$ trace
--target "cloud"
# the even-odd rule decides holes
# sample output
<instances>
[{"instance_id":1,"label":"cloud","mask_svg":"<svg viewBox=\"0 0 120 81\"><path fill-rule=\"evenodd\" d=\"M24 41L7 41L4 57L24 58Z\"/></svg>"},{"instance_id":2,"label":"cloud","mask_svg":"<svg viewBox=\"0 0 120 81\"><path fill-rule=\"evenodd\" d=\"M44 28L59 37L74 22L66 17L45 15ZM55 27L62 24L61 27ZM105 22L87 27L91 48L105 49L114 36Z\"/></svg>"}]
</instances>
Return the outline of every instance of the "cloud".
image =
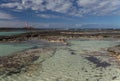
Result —
<instances>
[{"instance_id":1,"label":"cloud","mask_svg":"<svg viewBox=\"0 0 120 81\"><path fill-rule=\"evenodd\" d=\"M0 12L0 19L12 19L15 18L11 15L3 12Z\"/></svg>"},{"instance_id":2,"label":"cloud","mask_svg":"<svg viewBox=\"0 0 120 81\"><path fill-rule=\"evenodd\" d=\"M97 4L98 0L78 0L77 2L79 6L86 7L87 7Z\"/></svg>"},{"instance_id":3,"label":"cloud","mask_svg":"<svg viewBox=\"0 0 120 81\"><path fill-rule=\"evenodd\" d=\"M23 24L25 23L18 21L12 21L4 20L0 20L0 27L23 27Z\"/></svg>"},{"instance_id":4,"label":"cloud","mask_svg":"<svg viewBox=\"0 0 120 81\"><path fill-rule=\"evenodd\" d=\"M13 27L17 27L16 28L20 27L21 28L25 27L26 23L26 22L18 20L0 20L0 27L11 27L9 28ZM42 22L42 24L38 22L34 23L36 22L28 22L29 26L38 27L43 26L41 27L46 27L47 26L44 22L44 25Z\"/></svg>"},{"instance_id":5,"label":"cloud","mask_svg":"<svg viewBox=\"0 0 120 81\"><path fill-rule=\"evenodd\" d=\"M37 14L38 17L45 18L60 18L62 16L59 16L51 14Z\"/></svg>"},{"instance_id":6,"label":"cloud","mask_svg":"<svg viewBox=\"0 0 120 81\"><path fill-rule=\"evenodd\" d=\"M39 12L45 11L49 11L47 10L51 11L64 14L66 15L79 16L79 17L87 15L95 15L99 16L104 15L120 15L120 0L113 0L115 1L111 0L19 0L21 1L15 0L8 0L10 1L6 3L2 3L1 2L0 7L5 8L10 8L16 10L14 9L19 10L25 10L30 9L34 11L41 11Z\"/></svg>"},{"instance_id":7,"label":"cloud","mask_svg":"<svg viewBox=\"0 0 120 81\"><path fill-rule=\"evenodd\" d=\"M47 19L51 18L56 19L62 18L60 19L66 19L70 20L72 19L63 15L59 15L51 14L37 14L38 17Z\"/></svg>"},{"instance_id":8,"label":"cloud","mask_svg":"<svg viewBox=\"0 0 120 81\"><path fill-rule=\"evenodd\" d=\"M84 15L100 15L98 16L103 15L113 15L114 14L115 15L120 15L118 12L120 8L120 0L113 0L115 1L111 0L78 0L77 2L80 8L81 7L82 7L78 13L80 13ZM116 14L115 13L116 11Z\"/></svg>"},{"instance_id":9,"label":"cloud","mask_svg":"<svg viewBox=\"0 0 120 81\"><path fill-rule=\"evenodd\" d=\"M28 25L33 27L37 28L35 27L40 28L57 28L55 27L60 28L62 27L63 28L72 26L68 24L65 24L61 23L63 24L59 23L46 23L32 22L27 23L30 24ZM25 22L17 20L11 20L13 21L5 20L0 20L0 27L11 27L9 28L13 27L18 28L18 27L22 28L25 27Z\"/></svg>"}]
</instances>

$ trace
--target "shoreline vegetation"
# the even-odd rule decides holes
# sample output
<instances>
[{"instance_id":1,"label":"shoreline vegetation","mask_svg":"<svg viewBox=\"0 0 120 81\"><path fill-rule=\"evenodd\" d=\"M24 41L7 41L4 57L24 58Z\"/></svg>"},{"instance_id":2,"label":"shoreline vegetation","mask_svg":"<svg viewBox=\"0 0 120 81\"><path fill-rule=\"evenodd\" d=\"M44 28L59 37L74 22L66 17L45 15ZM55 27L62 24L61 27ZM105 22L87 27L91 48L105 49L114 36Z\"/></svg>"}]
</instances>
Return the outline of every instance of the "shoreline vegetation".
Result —
<instances>
[{"instance_id":1,"label":"shoreline vegetation","mask_svg":"<svg viewBox=\"0 0 120 81\"><path fill-rule=\"evenodd\" d=\"M49 41L47 42L61 43L67 45L68 45L67 41L70 39L91 39L95 40L110 39L115 39L119 40L120 38L120 30L101 30L81 31L63 30L47 30L37 31L33 30L22 34L17 35L5 36L0 36L0 41L1 43L15 42L20 42L29 40L33 39L38 40ZM32 76L32 74L35 69L36 72L37 68L40 68L43 61L47 59L46 58L52 57L54 54L56 50L55 48L34 48L36 49L31 49L27 50L17 53L7 56L1 56L0 59L0 75L2 75L6 76L23 72L28 72L27 74L30 76ZM107 49L107 52L109 52L109 55L113 57L114 57L120 61L120 45L116 45L118 46L111 47ZM91 58L87 58L89 59L93 58L92 56Z\"/></svg>"}]
</instances>

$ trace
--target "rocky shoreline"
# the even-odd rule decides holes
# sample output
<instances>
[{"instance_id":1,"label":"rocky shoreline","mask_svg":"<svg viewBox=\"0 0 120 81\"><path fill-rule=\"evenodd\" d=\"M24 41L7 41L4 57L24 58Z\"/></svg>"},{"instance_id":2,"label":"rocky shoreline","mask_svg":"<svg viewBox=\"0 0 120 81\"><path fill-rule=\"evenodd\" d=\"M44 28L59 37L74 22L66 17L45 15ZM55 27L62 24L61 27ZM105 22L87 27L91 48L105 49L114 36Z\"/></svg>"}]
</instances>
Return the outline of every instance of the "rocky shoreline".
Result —
<instances>
[{"instance_id":1,"label":"rocky shoreline","mask_svg":"<svg viewBox=\"0 0 120 81\"><path fill-rule=\"evenodd\" d=\"M39 48L35 49L31 49L23 52L21 52L7 56L4 56L0 57L0 75L4 75L5 76L19 73L23 72L27 72L29 70L38 69L36 68L40 66L37 65L40 65L45 59L50 57L54 55L55 49L45 48Z\"/></svg>"},{"instance_id":2,"label":"rocky shoreline","mask_svg":"<svg viewBox=\"0 0 120 81\"><path fill-rule=\"evenodd\" d=\"M8 76L21 73L25 73L26 75L30 77L30 76L34 75L34 70L35 72L39 69L38 68L42 70L42 64L46 59L51 57L55 54L56 50L55 48L34 48L36 49L31 49L16 53L8 56L4 56L0 57L0 76ZM0 42L20 42L29 40L34 39L38 40L42 40L50 42L54 42L58 43L67 44L67 40L77 38L81 38L96 39L112 38L119 39L120 37L120 33L116 32L111 33L109 32L105 33L105 32L100 33L100 32L92 34L94 33L90 32L73 32L64 31L66 32L60 31L45 31L43 32L31 32L18 35L8 36L3 36L5 37L0 36ZM120 62L120 45L116 45L118 46L111 47L107 49L107 50L112 57L116 57ZM106 65L104 67L110 66L111 65L106 62L101 62L100 60L93 57L88 57L90 58L86 58L96 64L99 63L98 67L102 67L102 65ZM98 61L95 62L90 59L94 59ZM70 53L73 55L75 55L75 53L73 52ZM98 54L100 55L99 52Z\"/></svg>"},{"instance_id":3,"label":"rocky shoreline","mask_svg":"<svg viewBox=\"0 0 120 81\"><path fill-rule=\"evenodd\" d=\"M108 48L108 50L107 50L110 54L113 58L114 56L119 62L120 60L120 45L119 45L112 47Z\"/></svg>"},{"instance_id":4,"label":"rocky shoreline","mask_svg":"<svg viewBox=\"0 0 120 81\"><path fill-rule=\"evenodd\" d=\"M93 31L63 31L57 30L59 31L39 31L27 32L19 35L5 36L0 36L0 42L18 42L34 39L41 40L45 40L51 42L55 42L62 43L66 44L66 41L70 39L79 38L83 37L82 38L98 39L111 38L118 39L120 38L120 34L119 31L113 31L115 30L110 31L106 30L107 31L97 31L93 33Z\"/></svg>"}]
</instances>

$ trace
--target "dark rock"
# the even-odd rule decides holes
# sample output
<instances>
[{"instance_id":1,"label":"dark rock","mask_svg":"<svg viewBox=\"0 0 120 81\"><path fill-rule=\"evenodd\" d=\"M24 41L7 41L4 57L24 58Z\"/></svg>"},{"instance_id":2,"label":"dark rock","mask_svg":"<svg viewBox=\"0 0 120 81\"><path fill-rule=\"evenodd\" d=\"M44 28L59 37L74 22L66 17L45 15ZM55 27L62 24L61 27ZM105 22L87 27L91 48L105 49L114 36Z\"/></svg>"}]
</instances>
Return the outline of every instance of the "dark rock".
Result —
<instances>
[{"instance_id":1,"label":"dark rock","mask_svg":"<svg viewBox=\"0 0 120 81\"><path fill-rule=\"evenodd\" d=\"M112 65L106 62L102 62L97 58L93 56L89 56L91 57L86 57L86 59L95 64L96 64L96 67L101 67L105 68L109 66L110 66Z\"/></svg>"},{"instance_id":2,"label":"dark rock","mask_svg":"<svg viewBox=\"0 0 120 81\"><path fill-rule=\"evenodd\" d=\"M33 53L29 53L27 54L23 52L22 54L15 54L10 56L6 56L0 57L0 74L12 75L13 74L19 73L23 70L21 69L24 68L29 65L33 62L37 60L39 57L40 56Z\"/></svg>"},{"instance_id":3,"label":"dark rock","mask_svg":"<svg viewBox=\"0 0 120 81\"><path fill-rule=\"evenodd\" d=\"M114 80L118 77L115 76L111 78L113 79L111 80Z\"/></svg>"},{"instance_id":4,"label":"dark rock","mask_svg":"<svg viewBox=\"0 0 120 81\"><path fill-rule=\"evenodd\" d=\"M76 55L76 53L75 52L71 52L71 55Z\"/></svg>"}]
</instances>

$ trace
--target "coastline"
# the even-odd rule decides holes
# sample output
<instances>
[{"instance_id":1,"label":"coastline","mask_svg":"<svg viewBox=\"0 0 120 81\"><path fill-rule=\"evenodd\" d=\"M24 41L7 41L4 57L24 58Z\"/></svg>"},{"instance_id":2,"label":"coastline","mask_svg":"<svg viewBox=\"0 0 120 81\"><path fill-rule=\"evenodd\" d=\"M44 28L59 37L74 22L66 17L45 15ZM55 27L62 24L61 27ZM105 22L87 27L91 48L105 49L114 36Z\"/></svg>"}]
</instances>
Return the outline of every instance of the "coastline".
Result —
<instances>
[{"instance_id":1,"label":"coastline","mask_svg":"<svg viewBox=\"0 0 120 81\"><path fill-rule=\"evenodd\" d=\"M72 36L69 37L68 35L62 36L60 35L56 36L46 34L48 35L44 37L43 38L39 37L40 38L32 36L29 40L33 39L36 40L40 40L45 41L49 43L58 43L62 44L61 46L53 47L52 46L37 48L30 49L15 53L11 55L0 57L1 62L0 67L0 78L1 76L0 80L4 79L3 81L8 79L9 78L20 81L20 80L13 78L19 77L25 79L25 81L29 80L32 81L35 79L35 80L40 81L54 81L58 80L67 81L67 80L74 81L78 79L78 81L81 79L84 80L88 78L88 76L93 78L90 79L94 80L96 71L100 71L103 72L107 69L106 74L107 72L106 76L107 78L111 76L114 78L113 74L108 72L113 72L114 74L117 69L118 71L119 66L115 65L119 62L116 55L116 58L113 57L115 56L111 56L111 52L109 51L110 47L112 49L117 46L114 43L116 41L120 39L118 38L115 39L113 36L106 38L107 37L101 38L100 36L99 40L96 36L88 37L84 37L80 36L76 37ZM81 71L85 70L85 72L83 72L83 75L80 75L79 70ZM89 71L93 71L91 75L94 75L94 78L93 76L89 76ZM90 67L82 70L81 70L83 67ZM100 78L104 73L103 74L99 74L97 75L101 75L97 77ZM5 43L9 43L9 41L4 41ZM95 61L91 60L91 58L96 60ZM74 42L67 42L71 40ZM22 40L18 42L23 42L23 40ZM13 41L13 43L16 43L16 41ZM107 74L110 74L110 76L107 76ZM17 38L16 38L13 40L17 40ZM62 39L65 41L60 41ZM69 67L71 69L68 69L68 65ZM78 71L78 72L76 75L76 71ZM119 78L117 74L115 75ZM112 69L115 68L115 71ZM113 45L109 45L113 43ZM116 61L115 63L112 61ZM82 67L81 65L82 63L83 65ZM111 69L113 70L109 70L109 68ZM101 81L103 80L101 78L101 80L99 79ZM109 59L112 58L112 60ZM86 72L87 70L88 72L88 73ZM85 75L84 76L84 77L81 76ZM39 78L39 79L36 78L40 77ZM109 40L111 39L112 41ZM106 60L104 59L107 58ZM109 79L108 80L112 80L110 79ZM87 64L88 62L88 66ZM103 76L103 78L105 80L104 78Z\"/></svg>"},{"instance_id":2,"label":"coastline","mask_svg":"<svg viewBox=\"0 0 120 81\"><path fill-rule=\"evenodd\" d=\"M55 51L55 49L49 48L39 48L35 49L31 49L24 51L16 53L11 55L5 56L1 56L0 59L0 75L8 76L14 74L20 73L22 72L26 72L31 65L34 65L42 63L46 58L52 57ZM36 62L37 60L38 62L38 63Z\"/></svg>"},{"instance_id":3,"label":"coastline","mask_svg":"<svg viewBox=\"0 0 120 81\"><path fill-rule=\"evenodd\" d=\"M21 34L17 35L5 36L0 36L0 42L18 42L34 39L41 40L45 40L51 42L57 42L66 43L67 40L71 39L82 38L97 39L111 38L116 39L120 39L120 30L114 30L108 31L110 30L98 31L96 29L96 33L94 30L88 31L68 31L70 30L66 31L59 30L57 31L34 31L28 32ZM95 32L93 34L93 31Z\"/></svg>"}]
</instances>

